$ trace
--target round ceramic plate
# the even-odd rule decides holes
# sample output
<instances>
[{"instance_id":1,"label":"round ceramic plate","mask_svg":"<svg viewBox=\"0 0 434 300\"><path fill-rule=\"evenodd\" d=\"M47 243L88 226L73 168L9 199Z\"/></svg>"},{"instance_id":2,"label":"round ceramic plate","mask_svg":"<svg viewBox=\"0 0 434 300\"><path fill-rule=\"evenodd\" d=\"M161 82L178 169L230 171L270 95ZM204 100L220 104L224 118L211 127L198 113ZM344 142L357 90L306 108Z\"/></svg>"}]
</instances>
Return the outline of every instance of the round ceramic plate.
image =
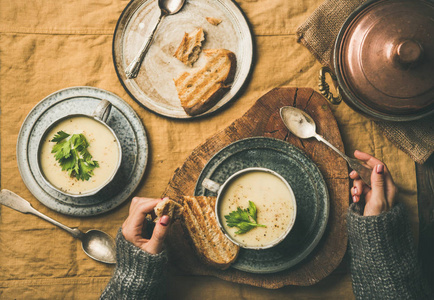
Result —
<instances>
[{"instance_id":1,"label":"round ceramic plate","mask_svg":"<svg viewBox=\"0 0 434 300\"><path fill-rule=\"evenodd\" d=\"M148 157L148 143L145 129L139 118L131 107L123 100L116 95L105 90L89 87L72 87L55 92L38 103L30 112L22 124L17 143L17 158L19 171L24 182L33 195L42 203L48 207L63 214L79 216L90 216L103 213L116 207L129 198L138 185L145 171ZM69 114L91 114L102 99L108 100L112 105L111 113L106 123L114 130L121 144L122 150L122 162L117 174L112 182L95 195L75 198L64 195L56 191L46 184L43 179L37 163L39 141L47 128L55 121Z\"/></svg>"},{"instance_id":2,"label":"round ceramic plate","mask_svg":"<svg viewBox=\"0 0 434 300\"><path fill-rule=\"evenodd\" d=\"M192 118L186 114L181 106L173 80L185 71L190 72L204 65L206 60L202 53L193 68L188 67L173 56L181 41L185 32L189 33L199 27L203 28L205 35L205 40L201 49L227 49L235 53L237 60L237 67L234 81L230 89L216 105L202 115L212 113L234 98L246 80L252 66L253 50L252 36L247 22L239 8L230 0L187 0L181 11L174 15L165 17L161 22L143 62L138 76L134 79L126 79L125 70L138 52L146 38L152 30L158 19L160 12L157 0L134 0L127 5L120 17L115 30L113 42L113 60L118 77L126 90L138 103L159 114L174 118ZM220 18L222 21L219 25L215 26L207 22L206 17Z\"/></svg>"},{"instance_id":3,"label":"round ceramic plate","mask_svg":"<svg viewBox=\"0 0 434 300\"><path fill-rule=\"evenodd\" d=\"M280 140L261 137L255 137L242 140L232 143L213 156L204 168L198 180L195 191L195 195L217 196L216 194L204 189L201 184L206 177L221 184L231 175L240 170L250 167L264 167L275 171L285 178L292 188L296 199L297 207L296 221L293 228L284 241L272 248L263 250L257 250L241 249L238 257L232 267L249 273L273 273L285 270L295 265L307 257L319 242L326 228L329 212L329 198L326 184L318 168L306 155L293 145Z\"/></svg>"}]
</instances>

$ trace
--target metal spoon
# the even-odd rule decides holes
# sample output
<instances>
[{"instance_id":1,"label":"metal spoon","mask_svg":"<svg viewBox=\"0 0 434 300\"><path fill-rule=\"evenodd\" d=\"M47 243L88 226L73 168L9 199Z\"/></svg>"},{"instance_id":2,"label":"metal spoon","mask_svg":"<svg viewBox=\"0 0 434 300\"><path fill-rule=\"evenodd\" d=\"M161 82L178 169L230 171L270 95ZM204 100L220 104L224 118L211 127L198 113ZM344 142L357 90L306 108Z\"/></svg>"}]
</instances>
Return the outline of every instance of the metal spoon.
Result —
<instances>
[{"instance_id":1,"label":"metal spoon","mask_svg":"<svg viewBox=\"0 0 434 300\"><path fill-rule=\"evenodd\" d=\"M0 193L0 203L10 208L26 214L30 213L43 219L61 228L69 233L74 237L80 239L82 243L82 248L87 255L95 260L109 264L116 264L116 245L114 239L104 232L97 230L90 230L84 233L77 228L70 228L52 219L33 208L30 203L11 191L4 189Z\"/></svg>"},{"instance_id":2,"label":"metal spoon","mask_svg":"<svg viewBox=\"0 0 434 300\"><path fill-rule=\"evenodd\" d=\"M127 68L126 67L125 73L127 78L130 79L136 78L139 72L141 65L146 54L148 50L154 35L159 25L163 18L169 15L175 14L180 11L184 4L186 0L158 0L158 5L161 11L160 16L151 33L147 38L143 44L139 52Z\"/></svg>"},{"instance_id":3,"label":"metal spoon","mask_svg":"<svg viewBox=\"0 0 434 300\"><path fill-rule=\"evenodd\" d=\"M364 182L370 187L370 179L372 170L366 166L362 165L360 161L349 157L343 153L320 135L316 133L316 125L313 119L305 112L297 108L290 106L285 106L280 109L280 114L282 119L288 130L301 139L305 139L313 137L320 141L324 143L331 148L347 161L350 167L356 171Z\"/></svg>"}]
</instances>

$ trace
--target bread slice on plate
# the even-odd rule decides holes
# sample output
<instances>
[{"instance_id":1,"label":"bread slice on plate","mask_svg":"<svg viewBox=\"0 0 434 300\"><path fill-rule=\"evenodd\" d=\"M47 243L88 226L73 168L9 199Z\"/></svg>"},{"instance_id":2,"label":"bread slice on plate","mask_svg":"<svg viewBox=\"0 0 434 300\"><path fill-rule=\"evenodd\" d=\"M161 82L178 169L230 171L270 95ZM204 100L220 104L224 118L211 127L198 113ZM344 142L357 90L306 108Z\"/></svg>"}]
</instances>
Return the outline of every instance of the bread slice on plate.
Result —
<instances>
[{"instance_id":1,"label":"bread slice on plate","mask_svg":"<svg viewBox=\"0 0 434 300\"><path fill-rule=\"evenodd\" d=\"M198 60L201 51L202 43L205 38L204 32L202 28L199 28L194 31L190 33L185 33L183 38L181 42L174 55L175 57L186 65L190 67Z\"/></svg>"},{"instance_id":2,"label":"bread slice on plate","mask_svg":"<svg viewBox=\"0 0 434 300\"><path fill-rule=\"evenodd\" d=\"M172 220L179 219L181 216L183 211L183 207L179 204L169 199L165 199L157 204L154 209L154 210L156 217L155 222L156 222L164 215L168 215L171 221Z\"/></svg>"},{"instance_id":3,"label":"bread slice on plate","mask_svg":"<svg viewBox=\"0 0 434 300\"><path fill-rule=\"evenodd\" d=\"M239 247L230 241L222 232L218 225L214 211L216 198L215 197L195 196L197 197L184 196L183 211L182 217L184 229L188 234L196 252L201 260L206 264L221 269L227 269L235 260L239 252Z\"/></svg>"},{"instance_id":4,"label":"bread slice on plate","mask_svg":"<svg viewBox=\"0 0 434 300\"><path fill-rule=\"evenodd\" d=\"M217 103L230 88L229 84L234 80L236 65L236 57L234 53L225 49L208 49L203 51L206 56L207 61L204 67L191 73L187 72L182 73L179 77L174 80L178 95L181 105L187 114L192 116L200 114L208 110Z\"/></svg>"}]
</instances>

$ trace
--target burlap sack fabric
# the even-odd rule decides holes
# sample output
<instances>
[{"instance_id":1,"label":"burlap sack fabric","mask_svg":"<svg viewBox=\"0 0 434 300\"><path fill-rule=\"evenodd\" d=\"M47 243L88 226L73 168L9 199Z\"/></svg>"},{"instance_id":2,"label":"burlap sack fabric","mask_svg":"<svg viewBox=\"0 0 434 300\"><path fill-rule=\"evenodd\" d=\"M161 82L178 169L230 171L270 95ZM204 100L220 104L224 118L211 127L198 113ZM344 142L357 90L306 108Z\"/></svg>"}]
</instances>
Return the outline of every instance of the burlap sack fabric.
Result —
<instances>
[{"instance_id":1,"label":"burlap sack fabric","mask_svg":"<svg viewBox=\"0 0 434 300\"><path fill-rule=\"evenodd\" d=\"M16 143L21 124L32 108L46 96L62 88L85 85L101 88L117 94L133 107L141 119L147 131L151 149L145 177L134 195L149 197L160 197L174 172L190 154L194 148L244 114L260 96L277 86L308 87L316 89L320 65L305 47L297 43L296 28L314 12L323 0L237 0L250 23L255 42L255 63L250 81L243 93L225 109L210 117L187 122L167 119L146 110L129 97L118 80L113 66L111 50L113 34L117 20L128 1L120 0L80 0L70 1L48 0L0 0L0 87L1 187L12 190L31 202L34 207L49 216L72 227L78 227L84 231L94 228L109 232L113 237L128 215L129 202L105 214L87 218L80 218L63 215L47 208L31 195L20 176L16 160ZM79 242L60 229L33 216L21 214L5 207L0 207L0 299L97 299L110 278L113 267L96 262L84 255ZM311 298L334 299L353 299L350 276L345 272L336 272L316 285L308 287L287 287L277 290L268 290L226 282L212 277L188 276L171 269L169 285L169 299L307 299ZM397 184L411 192L402 196L411 216L413 231L417 232L418 227L414 162L382 136L377 126L342 103L332 108L340 129L347 154L351 155L357 149L373 154L386 163L391 171Z\"/></svg>"},{"instance_id":2,"label":"burlap sack fabric","mask_svg":"<svg viewBox=\"0 0 434 300\"><path fill-rule=\"evenodd\" d=\"M349 15L360 5L366 1L354 0L345 1L337 0L328 0L321 4L318 8L297 30L297 34L301 43L307 47L312 53L323 65L332 66L332 59L334 44L336 38L341 27ZM434 115L421 120L403 123L391 122L375 122L389 140L406 153L417 163L423 164L434 151Z\"/></svg>"}]
</instances>

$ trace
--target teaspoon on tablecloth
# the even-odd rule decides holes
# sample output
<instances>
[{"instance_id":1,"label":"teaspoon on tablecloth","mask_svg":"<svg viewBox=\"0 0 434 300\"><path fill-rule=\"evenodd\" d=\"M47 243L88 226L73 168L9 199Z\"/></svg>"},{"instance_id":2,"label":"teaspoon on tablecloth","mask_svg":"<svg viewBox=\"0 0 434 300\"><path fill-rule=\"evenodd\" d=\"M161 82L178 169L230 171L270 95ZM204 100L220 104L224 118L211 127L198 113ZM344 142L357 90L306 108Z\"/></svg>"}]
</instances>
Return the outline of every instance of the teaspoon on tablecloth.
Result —
<instances>
[{"instance_id":1,"label":"teaspoon on tablecloth","mask_svg":"<svg viewBox=\"0 0 434 300\"><path fill-rule=\"evenodd\" d=\"M282 119L288 130L301 139L305 139L313 137L320 141L324 143L331 148L336 152L343 158L344 158L351 168L356 171L364 182L371 187L370 180L372 170L369 168L361 164L359 160L351 158L346 155L330 143L323 137L316 133L316 125L313 119L305 112L297 108L290 106L285 106L280 109L280 114Z\"/></svg>"},{"instance_id":2,"label":"teaspoon on tablecloth","mask_svg":"<svg viewBox=\"0 0 434 300\"><path fill-rule=\"evenodd\" d=\"M41 213L32 207L30 203L11 191L4 189L0 193L0 203L14 210L27 214L29 213L39 217L61 228L71 234L75 238L81 239L82 244L82 248L87 255L95 260L109 264L116 264L116 245L114 239L106 233L98 230L90 230L84 233L77 228L71 228L56 221Z\"/></svg>"},{"instance_id":3,"label":"teaspoon on tablecloth","mask_svg":"<svg viewBox=\"0 0 434 300\"><path fill-rule=\"evenodd\" d=\"M160 16L151 33L147 38L140 49L139 53L135 57L126 69L125 72L127 78L130 79L136 78L139 72L141 65L146 54L148 50L154 35L162 19L168 15L175 14L180 11L184 4L186 0L158 0L158 5L161 11Z\"/></svg>"}]
</instances>

